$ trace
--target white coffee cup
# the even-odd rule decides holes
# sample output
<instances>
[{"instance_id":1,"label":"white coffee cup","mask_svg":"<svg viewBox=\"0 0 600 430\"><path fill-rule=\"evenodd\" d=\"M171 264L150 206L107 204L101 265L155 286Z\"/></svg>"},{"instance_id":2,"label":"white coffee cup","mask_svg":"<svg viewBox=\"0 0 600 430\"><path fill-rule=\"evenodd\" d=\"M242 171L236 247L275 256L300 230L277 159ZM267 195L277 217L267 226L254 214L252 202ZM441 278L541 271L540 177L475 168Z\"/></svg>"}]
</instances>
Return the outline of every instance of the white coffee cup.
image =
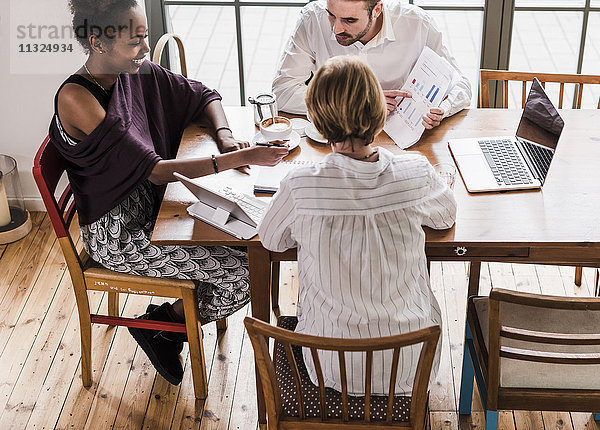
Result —
<instances>
[{"instance_id":1,"label":"white coffee cup","mask_svg":"<svg viewBox=\"0 0 600 430\"><path fill-rule=\"evenodd\" d=\"M292 125L289 119L280 116L276 116L273 118L267 118L260 122L260 130L265 139L269 141L280 140L286 140L290 137L292 130Z\"/></svg>"}]
</instances>

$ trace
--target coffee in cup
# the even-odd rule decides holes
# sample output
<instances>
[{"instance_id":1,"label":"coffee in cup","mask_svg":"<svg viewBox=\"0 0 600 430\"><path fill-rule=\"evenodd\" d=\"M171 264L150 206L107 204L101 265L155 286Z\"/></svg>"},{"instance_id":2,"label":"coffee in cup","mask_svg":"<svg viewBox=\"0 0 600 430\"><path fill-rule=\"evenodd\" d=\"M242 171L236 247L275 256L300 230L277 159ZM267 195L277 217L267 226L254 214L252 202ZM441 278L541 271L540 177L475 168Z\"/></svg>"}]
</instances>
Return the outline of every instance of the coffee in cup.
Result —
<instances>
[{"instance_id":1,"label":"coffee in cup","mask_svg":"<svg viewBox=\"0 0 600 430\"><path fill-rule=\"evenodd\" d=\"M273 118L267 118L260 122L260 130L265 139L269 141L280 140L284 140L289 139L290 135L292 131L292 125L289 119L280 116L276 116Z\"/></svg>"}]
</instances>

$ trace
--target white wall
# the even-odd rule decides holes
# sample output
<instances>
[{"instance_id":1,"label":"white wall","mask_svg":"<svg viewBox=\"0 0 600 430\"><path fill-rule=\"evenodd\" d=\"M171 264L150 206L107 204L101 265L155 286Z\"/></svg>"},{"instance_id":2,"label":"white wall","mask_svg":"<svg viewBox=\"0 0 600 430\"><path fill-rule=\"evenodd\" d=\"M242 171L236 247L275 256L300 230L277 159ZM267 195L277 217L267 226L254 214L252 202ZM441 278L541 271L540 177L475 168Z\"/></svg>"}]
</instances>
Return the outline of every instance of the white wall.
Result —
<instances>
[{"instance_id":1,"label":"white wall","mask_svg":"<svg viewBox=\"0 0 600 430\"><path fill-rule=\"evenodd\" d=\"M58 87L66 77L79 68L85 59L83 52L74 39L55 39L56 32L51 34L52 26L59 29L63 26L70 26L70 14L67 7L67 0L0 0L0 93L0 153L10 155L17 160L23 192L29 210L44 210L42 202L32 177L31 171L34 156L46 134L53 111L53 99ZM73 53L19 53L19 44L36 43L73 44ZM18 27L33 24L34 38L30 37L28 28ZM38 28L42 33L42 38L38 39ZM43 24L49 28L42 28Z\"/></svg>"}]
</instances>

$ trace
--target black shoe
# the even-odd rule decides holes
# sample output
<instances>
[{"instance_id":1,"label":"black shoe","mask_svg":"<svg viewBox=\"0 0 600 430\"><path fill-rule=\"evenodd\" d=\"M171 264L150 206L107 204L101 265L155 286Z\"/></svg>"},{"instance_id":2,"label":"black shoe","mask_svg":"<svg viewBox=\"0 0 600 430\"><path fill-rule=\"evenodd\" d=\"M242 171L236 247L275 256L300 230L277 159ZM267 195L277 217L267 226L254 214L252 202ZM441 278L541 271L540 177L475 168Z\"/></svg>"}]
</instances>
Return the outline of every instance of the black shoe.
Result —
<instances>
[{"instance_id":1,"label":"black shoe","mask_svg":"<svg viewBox=\"0 0 600 430\"><path fill-rule=\"evenodd\" d=\"M171 340L162 335L167 332L160 331L128 327L129 332L144 351L159 374L172 384L177 385L181 383L183 376L183 368L180 361L179 356L183 346L181 342ZM159 321L173 322L166 308L170 303L165 303L161 306L151 305L148 308L149 312L137 318Z\"/></svg>"},{"instance_id":2,"label":"black shoe","mask_svg":"<svg viewBox=\"0 0 600 430\"><path fill-rule=\"evenodd\" d=\"M187 337L187 333L173 332L165 331L161 331L159 335L169 340L178 343L179 347L179 352L180 354L183 348L183 343L188 341ZM160 306L157 305L149 304L146 310L146 313L149 314ZM163 314L162 311L159 315L161 318L164 314L166 317L170 317L167 313ZM164 319L164 321L175 322L173 319ZM157 319L156 317L151 319Z\"/></svg>"}]
</instances>

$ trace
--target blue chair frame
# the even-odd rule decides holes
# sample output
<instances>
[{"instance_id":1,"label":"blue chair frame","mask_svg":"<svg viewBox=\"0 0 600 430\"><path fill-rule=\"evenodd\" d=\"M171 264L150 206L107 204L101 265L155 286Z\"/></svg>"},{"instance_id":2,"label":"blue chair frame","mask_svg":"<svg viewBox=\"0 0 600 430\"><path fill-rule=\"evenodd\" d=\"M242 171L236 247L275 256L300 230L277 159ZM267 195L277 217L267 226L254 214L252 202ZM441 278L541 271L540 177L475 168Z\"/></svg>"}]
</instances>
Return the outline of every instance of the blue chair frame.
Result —
<instances>
[{"instance_id":1,"label":"blue chair frame","mask_svg":"<svg viewBox=\"0 0 600 430\"><path fill-rule=\"evenodd\" d=\"M464 415L470 415L473 395L473 385L476 380L482 404L485 414L487 430L498 430L498 409L519 409L519 405L514 400L509 388L501 388L497 382L495 387L489 385L491 380L499 381L499 366L502 349L496 350L497 358L492 360L490 366L497 364L497 369L488 368L489 358L493 352L484 351L482 335L474 304L475 297L471 297L468 302L464 344L459 406L459 414ZM596 311L600 310L600 299L596 298L566 297L545 296L498 289L494 289L490 295L489 330L490 339L492 330L496 330L500 333L500 316L501 302L508 302L531 306L550 307L568 309L579 309L588 308ZM584 412L592 410L600 410L600 387L598 391L580 390L557 390L543 389L531 390L532 393L552 393L553 398L549 401L534 396L528 400L528 404L534 404L541 410L560 410ZM569 405L563 409L560 408L561 399L566 400L569 393L573 394L575 401L565 401ZM600 346L598 335L591 335L588 344ZM498 395L499 389L504 390L506 403ZM600 420L600 413L593 413L595 421ZM497 313L494 325L493 314L495 308ZM589 364L600 364L600 357L598 363ZM491 374L495 371L496 375Z\"/></svg>"}]
</instances>

